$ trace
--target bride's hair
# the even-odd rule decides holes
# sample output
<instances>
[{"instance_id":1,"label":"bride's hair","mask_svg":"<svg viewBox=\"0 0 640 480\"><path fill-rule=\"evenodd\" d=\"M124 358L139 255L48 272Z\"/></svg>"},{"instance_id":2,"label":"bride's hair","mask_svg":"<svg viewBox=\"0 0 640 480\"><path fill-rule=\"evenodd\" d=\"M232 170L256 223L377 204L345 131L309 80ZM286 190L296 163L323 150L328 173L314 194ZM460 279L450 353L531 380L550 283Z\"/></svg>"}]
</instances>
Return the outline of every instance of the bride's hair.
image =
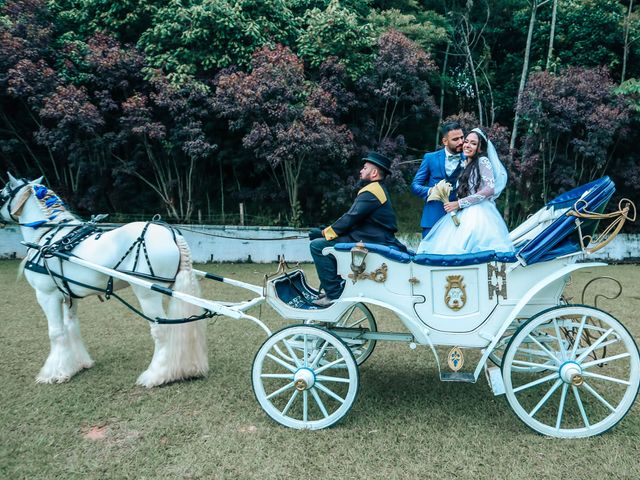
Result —
<instances>
[{"instance_id":1,"label":"bride's hair","mask_svg":"<svg viewBox=\"0 0 640 480\"><path fill-rule=\"evenodd\" d=\"M478 140L478 147L473 157L467 157L467 163L458 180L457 194L458 198L463 198L471 195L471 192L477 192L480 186L481 178L478 159L481 155L486 155L487 149L487 142L484 134L473 131L469 133L476 133Z\"/></svg>"}]
</instances>

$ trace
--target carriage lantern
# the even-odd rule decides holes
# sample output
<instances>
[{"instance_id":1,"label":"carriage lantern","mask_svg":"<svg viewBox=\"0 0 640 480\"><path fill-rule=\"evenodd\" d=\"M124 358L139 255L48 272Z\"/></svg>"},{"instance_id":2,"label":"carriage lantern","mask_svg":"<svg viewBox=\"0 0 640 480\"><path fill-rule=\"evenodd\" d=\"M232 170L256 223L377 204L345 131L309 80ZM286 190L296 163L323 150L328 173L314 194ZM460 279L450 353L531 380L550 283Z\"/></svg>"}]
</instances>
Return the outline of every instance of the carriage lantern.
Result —
<instances>
[{"instance_id":1,"label":"carriage lantern","mask_svg":"<svg viewBox=\"0 0 640 480\"><path fill-rule=\"evenodd\" d=\"M366 265L364 261L368 253L368 251L362 242L358 242L351 250L351 269L353 273L357 276L363 273L366 267Z\"/></svg>"}]
</instances>

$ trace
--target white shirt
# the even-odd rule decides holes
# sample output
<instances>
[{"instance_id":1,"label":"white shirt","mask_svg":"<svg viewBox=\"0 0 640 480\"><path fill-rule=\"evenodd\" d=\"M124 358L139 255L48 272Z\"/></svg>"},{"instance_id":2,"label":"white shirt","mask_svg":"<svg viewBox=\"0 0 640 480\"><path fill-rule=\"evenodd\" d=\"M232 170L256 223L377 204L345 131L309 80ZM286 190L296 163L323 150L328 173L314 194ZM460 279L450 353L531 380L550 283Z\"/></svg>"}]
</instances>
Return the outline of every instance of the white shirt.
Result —
<instances>
[{"instance_id":1,"label":"white shirt","mask_svg":"<svg viewBox=\"0 0 640 480\"><path fill-rule=\"evenodd\" d=\"M455 171L458 166L462 161L462 157L461 154L454 154L450 152L445 148L445 156L446 154L445 163L445 171L447 176L449 176ZM459 155L455 158L453 158L454 155Z\"/></svg>"}]
</instances>

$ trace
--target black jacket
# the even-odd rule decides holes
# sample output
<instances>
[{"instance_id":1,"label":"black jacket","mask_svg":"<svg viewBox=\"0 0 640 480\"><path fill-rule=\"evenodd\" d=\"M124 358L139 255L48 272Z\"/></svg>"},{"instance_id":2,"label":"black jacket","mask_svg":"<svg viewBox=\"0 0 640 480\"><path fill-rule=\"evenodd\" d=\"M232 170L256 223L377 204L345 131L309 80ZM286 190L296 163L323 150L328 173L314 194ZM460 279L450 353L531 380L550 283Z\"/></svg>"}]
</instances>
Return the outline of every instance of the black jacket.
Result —
<instances>
[{"instance_id":1,"label":"black jacket","mask_svg":"<svg viewBox=\"0 0 640 480\"><path fill-rule=\"evenodd\" d=\"M339 242L357 242L372 243L396 247L405 252L407 248L395 238L397 227L396 216L391 204L387 190L380 182L371 182L359 191L357 196L349 210L330 226L323 231L324 239L329 240L335 240Z\"/></svg>"}]
</instances>

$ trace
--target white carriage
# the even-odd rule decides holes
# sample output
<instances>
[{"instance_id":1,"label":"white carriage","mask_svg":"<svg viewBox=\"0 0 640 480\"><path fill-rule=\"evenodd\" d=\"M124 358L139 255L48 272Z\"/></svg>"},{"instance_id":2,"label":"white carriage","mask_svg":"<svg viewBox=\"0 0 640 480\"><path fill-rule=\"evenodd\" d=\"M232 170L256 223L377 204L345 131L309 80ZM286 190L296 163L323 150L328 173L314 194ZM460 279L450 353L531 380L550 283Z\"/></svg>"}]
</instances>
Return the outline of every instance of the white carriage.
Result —
<instances>
[{"instance_id":1,"label":"white carriage","mask_svg":"<svg viewBox=\"0 0 640 480\"><path fill-rule=\"evenodd\" d=\"M640 383L640 356L634 338L618 320L602 310L584 305L569 305L562 301L562 293L572 271L606 265L602 263L577 263L588 251L583 240L594 233L599 216L614 191L613 183L606 177L556 198L512 233L517 254L494 252L450 256L406 254L380 245L339 244L322 252L336 257L339 273L346 281L341 298L328 308L318 309L308 302L318 294L307 285L302 270L284 274L267 282L266 300L284 318L300 320L303 324L284 328L270 337L256 354L252 374L255 395L266 412L277 422L295 428L322 428L337 422L352 406L358 389L358 366L370 356L377 341L398 341L431 347L443 381L476 382L484 370L495 395L504 393L515 414L530 427L543 434L560 437L582 437L603 433L622 419L634 403ZM367 305L375 305L395 312L406 328L407 332L380 332ZM469 350L477 350L472 368L461 371ZM618 218L628 218L630 203Z\"/></svg>"},{"instance_id":2,"label":"white carriage","mask_svg":"<svg viewBox=\"0 0 640 480\"><path fill-rule=\"evenodd\" d=\"M601 263L577 263L589 250L590 239L615 188L610 179L606 177L559 196L511 233L517 253L487 252L455 256L411 255L378 245L338 244L323 253L334 256L346 286L340 298L326 309L311 304L319 293L307 284L303 270L285 271L267 281L263 287L193 269L194 274L253 291L256 298L233 304L212 301L167 287L172 282L154 277L151 262L132 261L129 248L119 262L128 265L128 270L82 258L87 246L51 249L37 239L26 242L31 251L47 254L31 256L33 276L50 274L53 278L92 293L109 291L109 284L128 282L139 296L146 291L175 298L204 309L206 314L182 319L185 323L215 314L256 322L269 336L256 353L252 370L253 389L258 402L273 420L292 428L320 429L333 425L347 413L355 401L359 386L358 367L371 355L377 341L394 341L426 346L433 352L442 381L476 382L484 371L495 394L504 394L517 416L531 428L545 435L560 437L584 437L599 434L614 426L630 411L640 387L640 355L633 337L621 323L606 312L590 306L565 304L561 296L570 274L579 269L606 265ZM27 208L31 216L14 214L18 197L27 206L34 183L12 179L2 192L2 216L29 228L51 224L51 217L37 218L38 207ZM274 332L247 310L266 301L283 317L299 323ZM407 330L400 332L380 331L367 304L382 307L396 314ZM166 346L158 343L163 336L155 332L156 352L144 379L164 368ZM617 227L607 232L607 242L617 234L624 220L636 215L632 203L627 201L615 216ZM164 318L161 308L154 300L153 326L181 321ZM87 363L91 363L77 332L75 350L81 349ZM191 373L168 377L163 375L155 384L185 377ZM51 359L61 339L52 337ZM57 227L60 236L73 222ZM144 246L145 229L136 240ZM65 327L70 313L65 310Z\"/></svg>"}]
</instances>

